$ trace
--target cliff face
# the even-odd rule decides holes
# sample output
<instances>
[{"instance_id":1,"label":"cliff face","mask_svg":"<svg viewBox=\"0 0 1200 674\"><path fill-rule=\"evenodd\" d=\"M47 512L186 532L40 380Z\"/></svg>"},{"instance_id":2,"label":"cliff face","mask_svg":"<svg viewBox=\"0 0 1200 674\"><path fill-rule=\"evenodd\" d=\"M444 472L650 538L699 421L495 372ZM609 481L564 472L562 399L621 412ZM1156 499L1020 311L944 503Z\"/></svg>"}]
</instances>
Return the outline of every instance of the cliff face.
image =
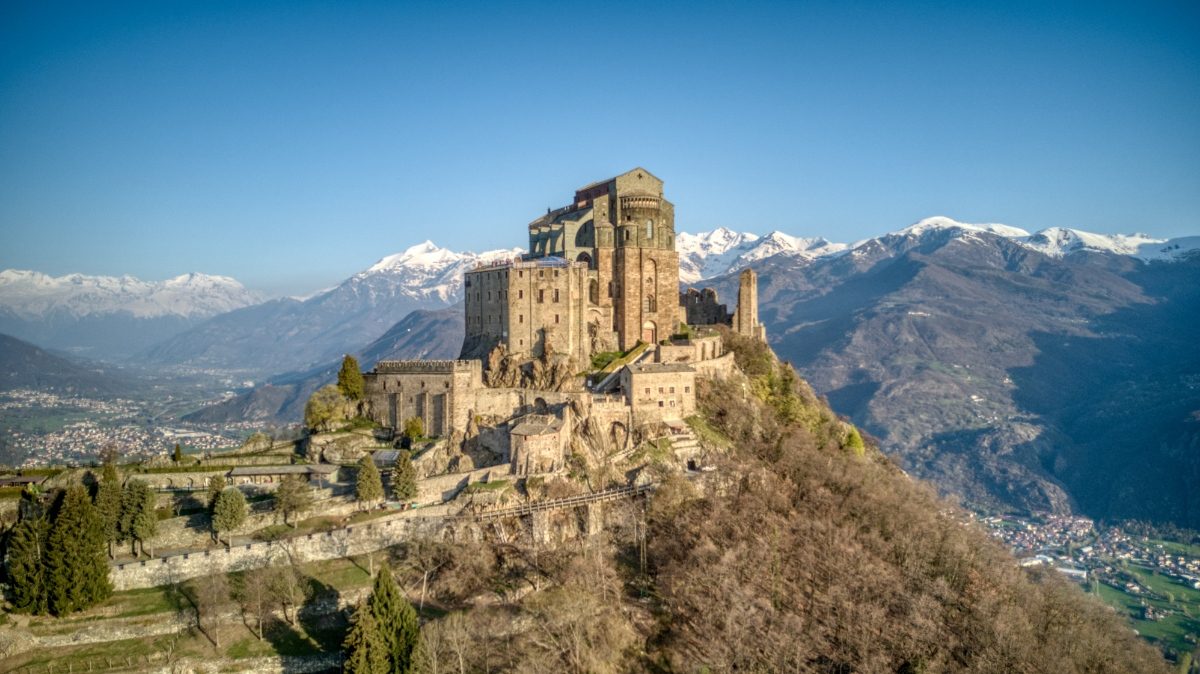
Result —
<instances>
[{"instance_id":1,"label":"cliff face","mask_svg":"<svg viewBox=\"0 0 1200 674\"><path fill-rule=\"evenodd\" d=\"M522 543L520 537L447 549L429 588L447 615L425 625L427 656L479 670L537 672L799 671L804 672L1165 672L1165 664L1105 607L1055 576L1029 575L958 510L903 473L815 397L810 388L762 344L730 336L741 372L727 380L704 382L694 429L716 470L699 476L663 475L650 501L607 505L607 533L550 550Z\"/></svg>"}]
</instances>

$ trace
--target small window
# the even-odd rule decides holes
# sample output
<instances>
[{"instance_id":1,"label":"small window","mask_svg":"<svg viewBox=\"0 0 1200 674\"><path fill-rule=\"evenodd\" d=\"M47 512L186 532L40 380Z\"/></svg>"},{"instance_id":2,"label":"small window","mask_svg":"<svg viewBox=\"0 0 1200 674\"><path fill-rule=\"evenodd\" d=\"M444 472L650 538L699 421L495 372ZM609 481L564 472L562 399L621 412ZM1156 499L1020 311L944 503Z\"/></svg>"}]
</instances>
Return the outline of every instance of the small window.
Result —
<instances>
[{"instance_id":1,"label":"small window","mask_svg":"<svg viewBox=\"0 0 1200 674\"><path fill-rule=\"evenodd\" d=\"M658 387L658 393L660 394L664 394L664 387Z\"/></svg>"},{"instance_id":2,"label":"small window","mask_svg":"<svg viewBox=\"0 0 1200 674\"><path fill-rule=\"evenodd\" d=\"M555 302L556 303L560 301L560 293L559 289L555 289L553 292L553 302Z\"/></svg>"},{"instance_id":3,"label":"small window","mask_svg":"<svg viewBox=\"0 0 1200 674\"><path fill-rule=\"evenodd\" d=\"M524 296L523 290L519 290L518 293L518 299L523 299L523 294Z\"/></svg>"},{"instance_id":4,"label":"small window","mask_svg":"<svg viewBox=\"0 0 1200 674\"><path fill-rule=\"evenodd\" d=\"M523 314L519 314L518 317L518 322L521 324L523 324Z\"/></svg>"},{"instance_id":5,"label":"small window","mask_svg":"<svg viewBox=\"0 0 1200 674\"><path fill-rule=\"evenodd\" d=\"M555 324L559 324L560 320L559 314L555 314L554 316L554 320Z\"/></svg>"},{"instance_id":6,"label":"small window","mask_svg":"<svg viewBox=\"0 0 1200 674\"><path fill-rule=\"evenodd\" d=\"M651 394L651 388L647 387L645 389L645 395L647 395L647 396Z\"/></svg>"},{"instance_id":7,"label":"small window","mask_svg":"<svg viewBox=\"0 0 1200 674\"><path fill-rule=\"evenodd\" d=\"M684 389L684 393L690 393L690 386L685 386Z\"/></svg>"},{"instance_id":8,"label":"small window","mask_svg":"<svg viewBox=\"0 0 1200 674\"><path fill-rule=\"evenodd\" d=\"M675 394L676 392L676 388L673 386L672 385L669 389L669 391L671 394Z\"/></svg>"},{"instance_id":9,"label":"small window","mask_svg":"<svg viewBox=\"0 0 1200 674\"><path fill-rule=\"evenodd\" d=\"M444 387L445 389L449 389L450 387L450 383L448 382L444 382Z\"/></svg>"},{"instance_id":10,"label":"small window","mask_svg":"<svg viewBox=\"0 0 1200 674\"><path fill-rule=\"evenodd\" d=\"M538 303L544 303L544 290L540 289L538 291Z\"/></svg>"},{"instance_id":11,"label":"small window","mask_svg":"<svg viewBox=\"0 0 1200 674\"><path fill-rule=\"evenodd\" d=\"M664 401L660 400L658 402L658 407L662 408L663 406L664 408Z\"/></svg>"},{"instance_id":12,"label":"small window","mask_svg":"<svg viewBox=\"0 0 1200 674\"><path fill-rule=\"evenodd\" d=\"M670 402L670 407L674 407L676 406L676 402L673 398Z\"/></svg>"}]
</instances>

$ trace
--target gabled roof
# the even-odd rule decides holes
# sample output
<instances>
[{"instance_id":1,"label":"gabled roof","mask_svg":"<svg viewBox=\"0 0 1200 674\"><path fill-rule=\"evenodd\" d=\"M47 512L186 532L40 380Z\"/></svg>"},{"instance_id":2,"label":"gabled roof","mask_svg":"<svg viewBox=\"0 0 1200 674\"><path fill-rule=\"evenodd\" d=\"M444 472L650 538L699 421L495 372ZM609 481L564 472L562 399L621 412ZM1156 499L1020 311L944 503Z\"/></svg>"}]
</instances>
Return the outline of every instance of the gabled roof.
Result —
<instances>
[{"instance_id":1,"label":"gabled roof","mask_svg":"<svg viewBox=\"0 0 1200 674\"><path fill-rule=\"evenodd\" d=\"M639 166L635 166L634 168L612 177L606 179L595 181L577 189L576 192L582 192L603 184L613 182L619 177L627 175L639 171L644 173L662 182L662 180L652 173L645 169Z\"/></svg>"}]
</instances>

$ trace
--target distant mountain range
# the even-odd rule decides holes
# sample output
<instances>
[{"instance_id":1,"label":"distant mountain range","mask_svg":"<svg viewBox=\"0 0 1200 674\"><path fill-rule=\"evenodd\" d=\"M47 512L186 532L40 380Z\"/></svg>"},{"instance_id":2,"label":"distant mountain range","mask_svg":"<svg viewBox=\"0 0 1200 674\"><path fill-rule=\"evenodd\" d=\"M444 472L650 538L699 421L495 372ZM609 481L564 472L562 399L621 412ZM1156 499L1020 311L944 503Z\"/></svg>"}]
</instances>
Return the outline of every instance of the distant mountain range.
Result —
<instances>
[{"instance_id":1,"label":"distant mountain range","mask_svg":"<svg viewBox=\"0 0 1200 674\"><path fill-rule=\"evenodd\" d=\"M759 274L760 313L777 353L791 361L833 407L876 435L905 468L978 505L1044 511L1080 509L1095 517L1159 520L1200 527L1200 407L1200 256L1198 237L1165 241L1143 236L1099 236L1071 230L1046 230L1033 235L1003 225L969 225L938 217L820 258L781 254L751 263ZM725 298L733 299L737 280L732 274L709 281Z\"/></svg>"},{"instance_id":2,"label":"distant mountain range","mask_svg":"<svg viewBox=\"0 0 1200 674\"><path fill-rule=\"evenodd\" d=\"M130 276L114 277L73 274L57 277L30 271L0 270L0 331L31 341L43 347L70 351L97 358L119 358L128 356L216 315L261 302L263 296L245 288L233 278L193 273L158 282L146 282Z\"/></svg>"},{"instance_id":3,"label":"distant mountain range","mask_svg":"<svg viewBox=\"0 0 1200 674\"><path fill-rule=\"evenodd\" d=\"M1200 526L1200 445L1200 350L1193 345L1200 328L1200 236L1168 240L1142 235L1101 235L1056 227L1033 233L1006 225L963 223L939 216L883 236L847 245L775 232L762 236L723 230L677 236L684 285L713 285L728 304L735 302L736 272L748 264L760 273L760 312L774 347L843 413L873 433L908 470L984 506L1041 510L1081 509L1095 516L1159 519ZM476 263L519 255L521 249L459 254L426 242L382 260L331 289L304 300L284 299L242 306L199 322L141 352L150 365L244 371L268 378L269 384L194 414L195 420L298 420L309 392L332 378L342 353L358 353L364 368L385 357L454 357L462 335L461 272ZM13 301L0 285L0 308L39 305Z\"/></svg>"},{"instance_id":4,"label":"distant mountain range","mask_svg":"<svg viewBox=\"0 0 1200 674\"><path fill-rule=\"evenodd\" d=\"M209 406L188 415L184 420L203 423L217 423L235 420L261 421L268 423L293 423L303 418L303 410L309 396L317 389L335 380L342 361L339 357L317 367L278 376L266 383L234 397ZM464 337L463 307L458 305L438 310L419 310L411 312L383 335L354 354L363 370L370 370L379 360L400 359L448 359L457 357Z\"/></svg>"}]
</instances>

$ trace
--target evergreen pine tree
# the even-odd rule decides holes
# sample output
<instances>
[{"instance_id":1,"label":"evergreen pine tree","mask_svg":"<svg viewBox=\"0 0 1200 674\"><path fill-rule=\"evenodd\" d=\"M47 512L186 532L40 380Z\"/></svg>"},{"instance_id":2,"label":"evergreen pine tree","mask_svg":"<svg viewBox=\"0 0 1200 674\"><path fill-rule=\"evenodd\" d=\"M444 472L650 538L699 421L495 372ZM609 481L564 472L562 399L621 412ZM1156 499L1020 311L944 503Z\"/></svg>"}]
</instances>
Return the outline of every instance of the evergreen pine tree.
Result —
<instances>
[{"instance_id":1,"label":"evergreen pine tree","mask_svg":"<svg viewBox=\"0 0 1200 674\"><path fill-rule=\"evenodd\" d=\"M19 522L10 530L7 543L7 559L8 575L11 588L11 602L17 612L40 614L47 612L47 592L45 568L46 547L49 525L45 519L40 517L35 519L25 519Z\"/></svg>"},{"instance_id":2,"label":"evergreen pine tree","mask_svg":"<svg viewBox=\"0 0 1200 674\"><path fill-rule=\"evenodd\" d=\"M109 556L113 558L113 547L120 538L119 526L122 506L122 489L116 467L114 463L105 463L102 469L95 498L95 505L100 518L108 549Z\"/></svg>"},{"instance_id":3,"label":"evergreen pine tree","mask_svg":"<svg viewBox=\"0 0 1200 674\"><path fill-rule=\"evenodd\" d=\"M403 596L391 573L389 566L385 563L381 566L368 601L369 606L379 626L379 630L388 653L389 671L398 674L408 674L413 671L414 653L420 637L418 616L414 608Z\"/></svg>"},{"instance_id":4,"label":"evergreen pine tree","mask_svg":"<svg viewBox=\"0 0 1200 674\"><path fill-rule=\"evenodd\" d=\"M156 498L155 494L145 482L140 480L131 480L126 484L123 494L119 529L122 539L132 541L134 554L139 555L139 544L143 553L148 542L157 532L157 516L155 512Z\"/></svg>"},{"instance_id":5,"label":"evergreen pine tree","mask_svg":"<svg viewBox=\"0 0 1200 674\"><path fill-rule=\"evenodd\" d=\"M393 498L400 501L408 501L414 499L418 494L416 470L412 463L410 453L406 451L400 451L392 473L392 488Z\"/></svg>"},{"instance_id":6,"label":"evergreen pine tree","mask_svg":"<svg viewBox=\"0 0 1200 674\"><path fill-rule=\"evenodd\" d=\"M226 488L218 497L213 509L212 524L214 531L219 538L222 532L230 532L236 529L244 523L247 513L246 501L241 491L235 488Z\"/></svg>"},{"instance_id":7,"label":"evergreen pine tree","mask_svg":"<svg viewBox=\"0 0 1200 674\"><path fill-rule=\"evenodd\" d=\"M175 443L173 454L173 461L177 464L181 462L183 458L183 453L181 447L179 443Z\"/></svg>"},{"instance_id":8,"label":"evergreen pine tree","mask_svg":"<svg viewBox=\"0 0 1200 674\"><path fill-rule=\"evenodd\" d=\"M221 475L215 475L210 477L208 483L206 504L211 513L216 503L217 499L227 486L225 478Z\"/></svg>"},{"instance_id":9,"label":"evergreen pine tree","mask_svg":"<svg viewBox=\"0 0 1200 674\"><path fill-rule=\"evenodd\" d=\"M380 475L371 454L365 454L358 464L358 472L356 478L356 497L359 502L370 503L382 499L384 495Z\"/></svg>"},{"instance_id":10,"label":"evergreen pine tree","mask_svg":"<svg viewBox=\"0 0 1200 674\"><path fill-rule=\"evenodd\" d=\"M345 656L343 671L347 674L386 674L388 670L387 650L380 632L379 625L366 601L360 603L351 620L351 627L343 644Z\"/></svg>"},{"instance_id":11,"label":"evergreen pine tree","mask_svg":"<svg viewBox=\"0 0 1200 674\"><path fill-rule=\"evenodd\" d=\"M48 590L47 604L51 612L60 616L86 608L111 596L112 588L108 578L108 567L105 557L105 537L101 519L83 486L77 485L68 488L57 511L46 545L46 574Z\"/></svg>"},{"instance_id":12,"label":"evergreen pine tree","mask_svg":"<svg viewBox=\"0 0 1200 674\"><path fill-rule=\"evenodd\" d=\"M364 394L365 382L357 361L353 356L345 355L342 365L337 377L337 386L342 395L352 401L360 401Z\"/></svg>"}]
</instances>

